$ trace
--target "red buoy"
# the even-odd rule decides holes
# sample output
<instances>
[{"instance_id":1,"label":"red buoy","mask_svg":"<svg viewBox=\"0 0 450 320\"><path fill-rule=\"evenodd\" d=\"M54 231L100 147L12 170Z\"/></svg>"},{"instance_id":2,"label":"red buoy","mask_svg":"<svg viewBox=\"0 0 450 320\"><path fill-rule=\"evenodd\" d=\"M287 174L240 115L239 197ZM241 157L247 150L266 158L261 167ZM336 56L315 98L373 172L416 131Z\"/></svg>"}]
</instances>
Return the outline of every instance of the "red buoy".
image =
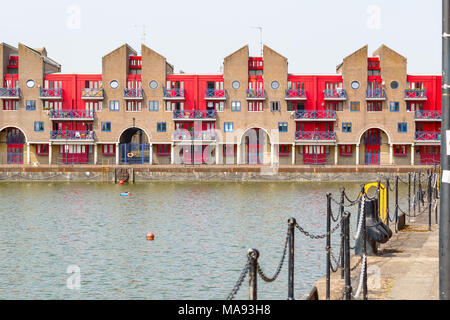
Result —
<instances>
[{"instance_id":1,"label":"red buoy","mask_svg":"<svg viewBox=\"0 0 450 320\"><path fill-rule=\"evenodd\" d=\"M120 185L123 185L124 183L123 179L122 181L121 179L119 182Z\"/></svg>"},{"instance_id":2,"label":"red buoy","mask_svg":"<svg viewBox=\"0 0 450 320\"><path fill-rule=\"evenodd\" d=\"M153 241L155 237L155 236L152 232L148 232L150 233L147 233L146 238L148 240Z\"/></svg>"}]
</instances>

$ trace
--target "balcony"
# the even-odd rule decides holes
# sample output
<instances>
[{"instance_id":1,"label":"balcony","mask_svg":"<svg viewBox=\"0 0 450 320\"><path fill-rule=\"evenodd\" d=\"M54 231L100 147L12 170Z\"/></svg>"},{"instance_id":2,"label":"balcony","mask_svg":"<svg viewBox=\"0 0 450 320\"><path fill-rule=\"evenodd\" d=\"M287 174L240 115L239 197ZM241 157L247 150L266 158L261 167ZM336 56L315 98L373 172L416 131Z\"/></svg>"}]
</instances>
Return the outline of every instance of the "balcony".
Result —
<instances>
[{"instance_id":1,"label":"balcony","mask_svg":"<svg viewBox=\"0 0 450 320\"><path fill-rule=\"evenodd\" d=\"M442 111L416 111L415 114L415 120L418 121L441 121L442 119Z\"/></svg>"},{"instance_id":2,"label":"balcony","mask_svg":"<svg viewBox=\"0 0 450 320\"><path fill-rule=\"evenodd\" d=\"M82 91L82 96L81 96L83 100L103 100L104 98L104 93L103 89L89 88L83 88Z\"/></svg>"},{"instance_id":3,"label":"balcony","mask_svg":"<svg viewBox=\"0 0 450 320\"><path fill-rule=\"evenodd\" d=\"M266 99L266 95L265 90L255 89L248 89L246 93L247 93L247 100L264 100Z\"/></svg>"},{"instance_id":4,"label":"balcony","mask_svg":"<svg viewBox=\"0 0 450 320\"><path fill-rule=\"evenodd\" d=\"M216 139L216 133L213 131L195 131L193 132L185 130L177 130L173 132L173 140L176 141L215 141Z\"/></svg>"},{"instance_id":5,"label":"balcony","mask_svg":"<svg viewBox=\"0 0 450 320\"><path fill-rule=\"evenodd\" d=\"M49 117L50 115L50 120L80 120L93 121L94 119L94 111L78 110L50 110Z\"/></svg>"},{"instance_id":6,"label":"balcony","mask_svg":"<svg viewBox=\"0 0 450 320\"><path fill-rule=\"evenodd\" d=\"M333 101L345 101L347 98L346 90L344 89L336 89L332 90L324 90L324 100Z\"/></svg>"},{"instance_id":7,"label":"balcony","mask_svg":"<svg viewBox=\"0 0 450 320\"><path fill-rule=\"evenodd\" d=\"M306 101L307 99L307 97L306 90L300 89L287 89L285 92L285 100L291 100Z\"/></svg>"},{"instance_id":8,"label":"balcony","mask_svg":"<svg viewBox=\"0 0 450 320\"><path fill-rule=\"evenodd\" d=\"M95 138L95 136L94 131L86 131L64 130L53 130L51 131L50 132L50 140L53 141L78 141L93 142Z\"/></svg>"},{"instance_id":9,"label":"balcony","mask_svg":"<svg viewBox=\"0 0 450 320\"><path fill-rule=\"evenodd\" d=\"M169 89L164 88L163 91L163 99L168 100L185 100L185 93L184 89L179 88Z\"/></svg>"},{"instance_id":10,"label":"balcony","mask_svg":"<svg viewBox=\"0 0 450 320\"><path fill-rule=\"evenodd\" d=\"M296 111L295 114L295 120L298 121L336 121L336 112L334 111Z\"/></svg>"},{"instance_id":11,"label":"balcony","mask_svg":"<svg viewBox=\"0 0 450 320\"><path fill-rule=\"evenodd\" d=\"M440 142L441 138L441 134L440 132L430 131L418 131L416 132L415 133L415 141L418 142Z\"/></svg>"},{"instance_id":12,"label":"balcony","mask_svg":"<svg viewBox=\"0 0 450 320\"><path fill-rule=\"evenodd\" d=\"M143 98L143 92L142 88L136 88L138 89L132 88L125 88L124 91L124 99L127 100L142 100Z\"/></svg>"},{"instance_id":13,"label":"balcony","mask_svg":"<svg viewBox=\"0 0 450 320\"><path fill-rule=\"evenodd\" d=\"M4 99L8 100L13 99L20 99L20 89L18 88L0 88L0 99Z\"/></svg>"},{"instance_id":14,"label":"balcony","mask_svg":"<svg viewBox=\"0 0 450 320\"><path fill-rule=\"evenodd\" d=\"M226 99L226 90L207 89L205 91L205 100L220 100L225 101Z\"/></svg>"},{"instance_id":15,"label":"balcony","mask_svg":"<svg viewBox=\"0 0 450 320\"><path fill-rule=\"evenodd\" d=\"M426 101L427 99L427 92L426 90L416 89L406 89L405 92L405 100L408 101Z\"/></svg>"},{"instance_id":16,"label":"balcony","mask_svg":"<svg viewBox=\"0 0 450 320\"><path fill-rule=\"evenodd\" d=\"M217 112L214 110L209 110L205 111L195 110L186 111L182 110L177 110L173 111L173 119L178 121L182 120L186 120L190 121L195 120L200 120L215 121L216 119Z\"/></svg>"},{"instance_id":17,"label":"balcony","mask_svg":"<svg viewBox=\"0 0 450 320\"><path fill-rule=\"evenodd\" d=\"M316 141L314 142L323 141L332 142L336 141L336 133L331 131L297 131L295 134L295 140L308 141Z\"/></svg>"},{"instance_id":18,"label":"balcony","mask_svg":"<svg viewBox=\"0 0 450 320\"><path fill-rule=\"evenodd\" d=\"M40 98L46 100L57 100L62 99L62 89L58 88L50 88L52 89L45 88L41 88L40 91Z\"/></svg>"},{"instance_id":19,"label":"balcony","mask_svg":"<svg viewBox=\"0 0 450 320\"><path fill-rule=\"evenodd\" d=\"M366 100L369 101L381 101L386 100L386 96L385 91L384 89L379 89L371 90L373 89L368 89L366 92Z\"/></svg>"}]
</instances>

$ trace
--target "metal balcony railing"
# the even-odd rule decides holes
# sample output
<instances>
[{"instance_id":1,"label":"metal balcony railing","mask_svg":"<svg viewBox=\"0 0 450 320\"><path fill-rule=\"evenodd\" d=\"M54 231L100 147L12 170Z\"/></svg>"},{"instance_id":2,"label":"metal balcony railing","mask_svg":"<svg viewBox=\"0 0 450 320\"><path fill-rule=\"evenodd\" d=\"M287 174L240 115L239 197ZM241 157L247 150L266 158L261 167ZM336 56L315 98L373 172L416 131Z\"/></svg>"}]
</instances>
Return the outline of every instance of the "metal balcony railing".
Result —
<instances>
[{"instance_id":1,"label":"metal balcony railing","mask_svg":"<svg viewBox=\"0 0 450 320\"><path fill-rule=\"evenodd\" d=\"M406 89L405 92L405 99L406 99L415 100L413 99L426 100L427 98L427 90L417 89Z\"/></svg>"},{"instance_id":2,"label":"metal balcony railing","mask_svg":"<svg viewBox=\"0 0 450 320\"><path fill-rule=\"evenodd\" d=\"M205 99L226 99L226 90L207 89L206 89L205 92Z\"/></svg>"},{"instance_id":3,"label":"metal balcony railing","mask_svg":"<svg viewBox=\"0 0 450 320\"><path fill-rule=\"evenodd\" d=\"M86 131L66 130L54 130L50 131L50 139L55 140L94 140L95 136L95 135L94 131Z\"/></svg>"},{"instance_id":4,"label":"metal balcony railing","mask_svg":"<svg viewBox=\"0 0 450 320\"><path fill-rule=\"evenodd\" d=\"M266 97L266 95L265 90L257 89L247 89L246 94L247 92L247 98L252 99L265 99Z\"/></svg>"},{"instance_id":5,"label":"metal balcony railing","mask_svg":"<svg viewBox=\"0 0 450 320\"><path fill-rule=\"evenodd\" d=\"M415 114L415 119L418 120L442 120L442 111L416 111Z\"/></svg>"},{"instance_id":6,"label":"metal balcony railing","mask_svg":"<svg viewBox=\"0 0 450 320\"><path fill-rule=\"evenodd\" d=\"M183 111L185 110L177 110L173 111L173 120L192 119L192 120L199 119L216 119L217 112L214 110L203 111L197 110Z\"/></svg>"},{"instance_id":7,"label":"metal balcony railing","mask_svg":"<svg viewBox=\"0 0 450 320\"><path fill-rule=\"evenodd\" d=\"M62 89L60 88L40 88L40 97L43 98L62 98Z\"/></svg>"},{"instance_id":8,"label":"metal balcony railing","mask_svg":"<svg viewBox=\"0 0 450 320\"><path fill-rule=\"evenodd\" d=\"M75 119L79 118L84 119L94 119L94 111L78 110L50 110L50 118L57 119Z\"/></svg>"},{"instance_id":9,"label":"metal balcony railing","mask_svg":"<svg viewBox=\"0 0 450 320\"><path fill-rule=\"evenodd\" d=\"M295 134L295 140L336 140L336 133L331 131L297 131Z\"/></svg>"},{"instance_id":10,"label":"metal balcony railing","mask_svg":"<svg viewBox=\"0 0 450 320\"><path fill-rule=\"evenodd\" d=\"M0 97L3 98L18 98L20 95L20 89L18 88L0 88Z\"/></svg>"},{"instance_id":11,"label":"metal balcony railing","mask_svg":"<svg viewBox=\"0 0 450 320\"><path fill-rule=\"evenodd\" d=\"M216 133L213 131L193 131L181 130L177 130L173 132L173 140L180 141L207 141L216 140Z\"/></svg>"},{"instance_id":12,"label":"metal balcony railing","mask_svg":"<svg viewBox=\"0 0 450 320\"><path fill-rule=\"evenodd\" d=\"M441 134L440 132L430 131L417 131L419 132L415 132L415 140L419 140L424 141L422 140L429 141L440 141L441 139Z\"/></svg>"},{"instance_id":13,"label":"metal balcony railing","mask_svg":"<svg viewBox=\"0 0 450 320\"><path fill-rule=\"evenodd\" d=\"M82 91L82 98L87 99L91 98L95 99L99 99L99 98L103 99L104 95L104 92L102 88L97 88L99 89L93 88L83 88Z\"/></svg>"},{"instance_id":14,"label":"metal balcony railing","mask_svg":"<svg viewBox=\"0 0 450 320\"><path fill-rule=\"evenodd\" d=\"M164 88L163 90L163 94L164 98L183 98L185 97L185 93L184 89L179 88L169 89Z\"/></svg>"},{"instance_id":15,"label":"metal balcony railing","mask_svg":"<svg viewBox=\"0 0 450 320\"><path fill-rule=\"evenodd\" d=\"M124 91L124 98L142 98L143 96L143 92L142 88L125 88Z\"/></svg>"},{"instance_id":16,"label":"metal balcony railing","mask_svg":"<svg viewBox=\"0 0 450 320\"><path fill-rule=\"evenodd\" d=\"M290 99L306 99L307 97L306 90L302 89L286 89L285 94L285 98Z\"/></svg>"},{"instance_id":17,"label":"metal balcony railing","mask_svg":"<svg viewBox=\"0 0 450 320\"><path fill-rule=\"evenodd\" d=\"M386 99L385 89L377 89L373 90L371 89L367 89L366 94L366 98L369 99Z\"/></svg>"},{"instance_id":18,"label":"metal balcony railing","mask_svg":"<svg viewBox=\"0 0 450 320\"><path fill-rule=\"evenodd\" d=\"M324 98L327 99L345 99L347 98L347 94L345 89L332 89L334 90L329 89L328 90L324 90Z\"/></svg>"},{"instance_id":19,"label":"metal balcony railing","mask_svg":"<svg viewBox=\"0 0 450 320\"><path fill-rule=\"evenodd\" d=\"M298 120L318 120L322 119L331 120L335 120L336 118L336 112L334 111L329 111L323 110L325 111L296 111L295 114L295 119Z\"/></svg>"}]
</instances>

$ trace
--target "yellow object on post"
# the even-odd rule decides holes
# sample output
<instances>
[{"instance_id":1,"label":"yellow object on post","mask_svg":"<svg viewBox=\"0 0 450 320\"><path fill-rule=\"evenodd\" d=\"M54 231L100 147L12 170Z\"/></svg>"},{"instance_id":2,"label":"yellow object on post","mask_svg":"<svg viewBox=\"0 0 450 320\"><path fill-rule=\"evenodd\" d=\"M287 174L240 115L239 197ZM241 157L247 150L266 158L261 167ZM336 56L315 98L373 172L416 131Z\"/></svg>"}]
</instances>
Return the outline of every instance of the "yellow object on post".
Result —
<instances>
[{"instance_id":1,"label":"yellow object on post","mask_svg":"<svg viewBox=\"0 0 450 320\"><path fill-rule=\"evenodd\" d=\"M381 183L380 184L380 189L379 210L379 216L381 220L382 220L384 224L387 224L387 190L385 186ZM378 188L378 184L379 183L375 182L373 183L367 184L364 186L364 190L367 195L368 190L373 187Z\"/></svg>"}]
</instances>

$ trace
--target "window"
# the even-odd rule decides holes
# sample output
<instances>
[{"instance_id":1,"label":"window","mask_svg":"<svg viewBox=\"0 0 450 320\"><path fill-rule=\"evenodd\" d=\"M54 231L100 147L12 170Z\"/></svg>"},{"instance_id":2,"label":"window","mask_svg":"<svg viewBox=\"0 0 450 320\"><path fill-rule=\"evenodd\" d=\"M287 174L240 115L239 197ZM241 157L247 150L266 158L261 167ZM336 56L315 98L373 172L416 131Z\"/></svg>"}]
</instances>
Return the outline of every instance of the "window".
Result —
<instances>
[{"instance_id":1,"label":"window","mask_svg":"<svg viewBox=\"0 0 450 320\"><path fill-rule=\"evenodd\" d=\"M351 133L352 131L352 123L342 123L342 132L347 133Z\"/></svg>"},{"instance_id":2,"label":"window","mask_svg":"<svg viewBox=\"0 0 450 320\"><path fill-rule=\"evenodd\" d=\"M394 156L402 157L406 157L407 155L407 146L405 145L394 145Z\"/></svg>"},{"instance_id":3,"label":"window","mask_svg":"<svg viewBox=\"0 0 450 320\"><path fill-rule=\"evenodd\" d=\"M127 101L126 107L126 111L129 112L140 112L141 110L142 103L139 101Z\"/></svg>"},{"instance_id":4,"label":"window","mask_svg":"<svg viewBox=\"0 0 450 320\"><path fill-rule=\"evenodd\" d=\"M149 111L159 111L159 101L149 101Z\"/></svg>"},{"instance_id":5,"label":"window","mask_svg":"<svg viewBox=\"0 0 450 320\"><path fill-rule=\"evenodd\" d=\"M288 123L286 122L279 122L278 124L279 132L288 132Z\"/></svg>"},{"instance_id":6,"label":"window","mask_svg":"<svg viewBox=\"0 0 450 320\"><path fill-rule=\"evenodd\" d=\"M382 111L382 102L380 101L371 101L367 103L367 111L372 112L378 112Z\"/></svg>"},{"instance_id":7,"label":"window","mask_svg":"<svg viewBox=\"0 0 450 320\"><path fill-rule=\"evenodd\" d=\"M86 101L85 103L85 107L86 111L90 111L91 112L95 111L96 112L100 112L102 111L102 107L103 103L102 101L95 102L91 101Z\"/></svg>"},{"instance_id":8,"label":"window","mask_svg":"<svg viewBox=\"0 0 450 320\"><path fill-rule=\"evenodd\" d=\"M35 121L34 124L34 131L39 132L45 131L44 130L44 122L40 121Z\"/></svg>"},{"instance_id":9,"label":"window","mask_svg":"<svg viewBox=\"0 0 450 320\"><path fill-rule=\"evenodd\" d=\"M119 111L119 101L110 101L110 111Z\"/></svg>"},{"instance_id":10,"label":"window","mask_svg":"<svg viewBox=\"0 0 450 320\"><path fill-rule=\"evenodd\" d=\"M39 144L37 145L36 146L36 154L40 156L44 155L48 155L49 153L49 146L46 144Z\"/></svg>"},{"instance_id":11,"label":"window","mask_svg":"<svg viewBox=\"0 0 450 320\"><path fill-rule=\"evenodd\" d=\"M423 103L407 102L407 111L410 112L420 111L423 110Z\"/></svg>"},{"instance_id":12,"label":"window","mask_svg":"<svg viewBox=\"0 0 450 320\"><path fill-rule=\"evenodd\" d=\"M171 145L167 144L163 144L161 145L157 145L157 149L156 154L160 156L165 156L170 155L171 150L170 149Z\"/></svg>"},{"instance_id":13,"label":"window","mask_svg":"<svg viewBox=\"0 0 450 320\"><path fill-rule=\"evenodd\" d=\"M289 156L289 149L290 145L279 145L279 156L284 157Z\"/></svg>"},{"instance_id":14,"label":"window","mask_svg":"<svg viewBox=\"0 0 450 320\"><path fill-rule=\"evenodd\" d=\"M233 132L234 130L234 123L232 122L225 122L224 125L224 131L227 132Z\"/></svg>"},{"instance_id":15,"label":"window","mask_svg":"<svg viewBox=\"0 0 450 320\"><path fill-rule=\"evenodd\" d=\"M326 102L325 107L326 110L329 111L343 111L343 102Z\"/></svg>"},{"instance_id":16,"label":"window","mask_svg":"<svg viewBox=\"0 0 450 320\"><path fill-rule=\"evenodd\" d=\"M390 111L393 112L399 112L399 102L390 102Z\"/></svg>"},{"instance_id":17,"label":"window","mask_svg":"<svg viewBox=\"0 0 450 320\"><path fill-rule=\"evenodd\" d=\"M167 127L166 122L158 122L157 125L157 132L165 132L167 131Z\"/></svg>"},{"instance_id":18,"label":"window","mask_svg":"<svg viewBox=\"0 0 450 320\"><path fill-rule=\"evenodd\" d=\"M279 112L280 110L280 102L270 102L270 111L273 112Z\"/></svg>"},{"instance_id":19,"label":"window","mask_svg":"<svg viewBox=\"0 0 450 320\"><path fill-rule=\"evenodd\" d=\"M54 101L45 101L43 106L43 110L62 110L62 102Z\"/></svg>"},{"instance_id":20,"label":"window","mask_svg":"<svg viewBox=\"0 0 450 320\"><path fill-rule=\"evenodd\" d=\"M253 112L263 111L263 102L259 102L253 101L248 103L248 111Z\"/></svg>"},{"instance_id":21,"label":"window","mask_svg":"<svg viewBox=\"0 0 450 320\"><path fill-rule=\"evenodd\" d=\"M340 156L344 156L344 157L348 156L352 156L353 152L353 146L351 145L341 145L339 146L340 152Z\"/></svg>"},{"instance_id":22,"label":"window","mask_svg":"<svg viewBox=\"0 0 450 320\"><path fill-rule=\"evenodd\" d=\"M359 89L360 85L358 81L353 81L351 84L352 89L356 90Z\"/></svg>"},{"instance_id":23,"label":"window","mask_svg":"<svg viewBox=\"0 0 450 320\"><path fill-rule=\"evenodd\" d=\"M111 132L111 122L102 122L101 125L101 131L104 132Z\"/></svg>"},{"instance_id":24,"label":"window","mask_svg":"<svg viewBox=\"0 0 450 320\"><path fill-rule=\"evenodd\" d=\"M172 112L176 110L180 111L184 110L184 102L173 102L167 101L166 104L166 111L168 112Z\"/></svg>"},{"instance_id":25,"label":"window","mask_svg":"<svg viewBox=\"0 0 450 320\"><path fill-rule=\"evenodd\" d=\"M407 123L398 123L398 132L401 133L406 133L407 131Z\"/></svg>"},{"instance_id":26,"label":"window","mask_svg":"<svg viewBox=\"0 0 450 320\"><path fill-rule=\"evenodd\" d=\"M233 144L224 144L223 147L223 155L226 156L234 156L235 154L235 145Z\"/></svg>"},{"instance_id":27,"label":"window","mask_svg":"<svg viewBox=\"0 0 450 320\"><path fill-rule=\"evenodd\" d=\"M392 81L390 85L391 88L395 90L396 89L399 87L399 83L396 81Z\"/></svg>"},{"instance_id":28,"label":"window","mask_svg":"<svg viewBox=\"0 0 450 320\"><path fill-rule=\"evenodd\" d=\"M36 110L36 101L34 100L26 100L26 110L29 111Z\"/></svg>"},{"instance_id":29,"label":"window","mask_svg":"<svg viewBox=\"0 0 450 320\"><path fill-rule=\"evenodd\" d=\"M7 110L10 111L17 110L19 109L19 105L18 101L14 101L6 100L4 102L4 106L3 110Z\"/></svg>"},{"instance_id":30,"label":"window","mask_svg":"<svg viewBox=\"0 0 450 320\"><path fill-rule=\"evenodd\" d=\"M231 111L235 111L236 112L241 111L241 102L239 101L232 101L231 106Z\"/></svg>"},{"instance_id":31,"label":"window","mask_svg":"<svg viewBox=\"0 0 450 320\"><path fill-rule=\"evenodd\" d=\"M115 145L113 144L106 144L102 146L102 154L106 156L116 155L115 154Z\"/></svg>"},{"instance_id":32,"label":"window","mask_svg":"<svg viewBox=\"0 0 450 320\"><path fill-rule=\"evenodd\" d=\"M329 154L329 146L303 146L303 149L301 146L299 149L299 154L307 155L312 154L310 155L325 154Z\"/></svg>"},{"instance_id":33,"label":"window","mask_svg":"<svg viewBox=\"0 0 450 320\"><path fill-rule=\"evenodd\" d=\"M360 102L351 102L350 111L360 111Z\"/></svg>"}]
</instances>

